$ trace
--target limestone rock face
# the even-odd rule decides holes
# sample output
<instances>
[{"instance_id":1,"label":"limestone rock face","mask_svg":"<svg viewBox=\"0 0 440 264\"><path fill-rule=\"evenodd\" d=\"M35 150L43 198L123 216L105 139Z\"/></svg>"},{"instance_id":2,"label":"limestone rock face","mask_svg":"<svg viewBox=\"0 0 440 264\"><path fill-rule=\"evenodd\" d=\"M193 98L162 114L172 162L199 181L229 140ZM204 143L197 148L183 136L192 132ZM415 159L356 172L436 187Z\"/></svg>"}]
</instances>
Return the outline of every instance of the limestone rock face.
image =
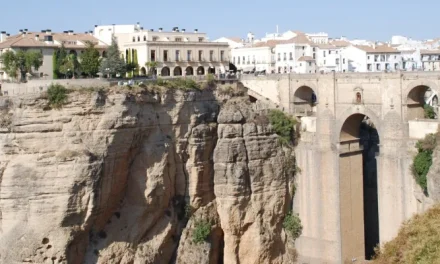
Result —
<instances>
[{"instance_id":1,"label":"limestone rock face","mask_svg":"<svg viewBox=\"0 0 440 264\"><path fill-rule=\"evenodd\" d=\"M284 151L277 145L277 137L266 122L261 122L258 115L262 112L244 99L231 99L223 105L212 91L194 92L168 92L161 94L127 94L113 91L106 93L71 93L67 104L60 110L47 109L47 99L33 96L0 98L0 249L0 263L100 263L104 264L177 263L232 263L292 263L289 252L291 246L281 224L289 202L289 180L283 169ZM205 242L197 245L191 241L194 224L199 219L209 219L213 229Z\"/></svg>"},{"instance_id":2,"label":"limestone rock face","mask_svg":"<svg viewBox=\"0 0 440 264\"><path fill-rule=\"evenodd\" d=\"M429 198L433 200L433 201L437 203L440 202L440 152L437 147L434 151L432 164L429 171L427 175L428 187Z\"/></svg>"}]
</instances>

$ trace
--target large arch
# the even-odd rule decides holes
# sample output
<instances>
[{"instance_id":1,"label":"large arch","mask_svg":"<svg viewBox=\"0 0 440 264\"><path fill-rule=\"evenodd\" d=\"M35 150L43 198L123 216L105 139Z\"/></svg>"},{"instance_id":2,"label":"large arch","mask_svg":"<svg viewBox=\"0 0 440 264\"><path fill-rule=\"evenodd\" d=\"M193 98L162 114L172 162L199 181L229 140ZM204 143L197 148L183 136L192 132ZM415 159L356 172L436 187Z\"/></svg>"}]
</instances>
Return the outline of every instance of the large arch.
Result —
<instances>
[{"instance_id":1,"label":"large arch","mask_svg":"<svg viewBox=\"0 0 440 264\"><path fill-rule=\"evenodd\" d=\"M407 92L406 103L407 111L406 116L406 120L425 119L425 112L424 107L433 91L432 88L426 85L417 85Z\"/></svg>"},{"instance_id":2,"label":"large arch","mask_svg":"<svg viewBox=\"0 0 440 264\"><path fill-rule=\"evenodd\" d=\"M369 117L360 113L354 113L343 120L339 135L340 150L339 155L339 179L340 221L342 252L342 260L345 264L355 258L362 261L363 259L371 260L375 253L374 249L380 241L379 234L379 218L378 195L377 162L376 157L379 150L379 134L375 125Z\"/></svg>"},{"instance_id":3,"label":"large arch","mask_svg":"<svg viewBox=\"0 0 440 264\"><path fill-rule=\"evenodd\" d=\"M316 105L317 101L317 96L314 90L308 86L300 86L299 88L295 90L294 95L293 101L294 107L294 113L297 115L303 115L308 116L313 115L314 111L314 106Z\"/></svg>"},{"instance_id":4,"label":"large arch","mask_svg":"<svg viewBox=\"0 0 440 264\"><path fill-rule=\"evenodd\" d=\"M189 66L188 66L185 71L185 75L188 76L192 76L194 75L194 71L193 67Z\"/></svg>"},{"instance_id":5,"label":"large arch","mask_svg":"<svg viewBox=\"0 0 440 264\"><path fill-rule=\"evenodd\" d=\"M174 68L173 72L173 76L182 76L182 68L179 66L178 66Z\"/></svg>"},{"instance_id":6,"label":"large arch","mask_svg":"<svg viewBox=\"0 0 440 264\"><path fill-rule=\"evenodd\" d=\"M205 70L203 66L199 66L197 69L197 75L205 75Z\"/></svg>"},{"instance_id":7,"label":"large arch","mask_svg":"<svg viewBox=\"0 0 440 264\"><path fill-rule=\"evenodd\" d=\"M170 76L170 68L168 67L163 67L161 70L161 76L166 76L164 77Z\"/></svg>"}]
</instances>

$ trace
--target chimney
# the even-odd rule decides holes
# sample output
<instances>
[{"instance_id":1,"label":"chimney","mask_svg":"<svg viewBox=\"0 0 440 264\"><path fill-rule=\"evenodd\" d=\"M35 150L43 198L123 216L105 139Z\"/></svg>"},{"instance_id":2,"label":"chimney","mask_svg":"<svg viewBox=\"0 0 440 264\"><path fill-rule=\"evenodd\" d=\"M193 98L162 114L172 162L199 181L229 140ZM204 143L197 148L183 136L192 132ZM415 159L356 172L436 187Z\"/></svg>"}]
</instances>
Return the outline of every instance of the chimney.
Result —
<instances>
[{"instance_id":1,"label":"chimney","mask_svg":"<svg viewBox=\"0 0 440 264\"><path fill-rule=\"evenodd\" d=\"M41 33L46 33L46 30L41 30Z\"/></svg>"},{"instance_id":2,"label":"chimney","mask_svg":"<svg viewBox=\"0 0 440 264\"><path fill-rule=\"evenodd\" d=\"M181 32L185 33L186 30L184 29L182 29Z\"/></svg>"},{"instance_id":3,"label":"chimney","mask_svg":"<svg viewBox=\"0 0 440 264\"><path fill-rule=\"evenodd\" d=\"M194 33L198 33L198 29L194 29Z\"/></svg>"},{"instance_id":4,"label":"chimney","mask_svg":"<svg viewBox=\"0 0 440 264\"><path fill-rule=\"evenodd\" d=\"M1 31L0 34L0 43L4 41L5 41L6 37L6 31Z\"/></svg>"},{"instance_id":5,"label":"chimney","mask_svg":"<svg viewBox=\"0 0 440 264\"><path fill-rule=\"evenodd\" d=\"M94 25L95 28L99 27L97 26L99 25Z\"/></svg>"},{"instance_id":6,"label":"chimney","mask_svg":"<svg viewBox=\"0 0 440 264\"><path fill-rule=\"evenodd\" d=\"M28 32L28 29L24 29L24 32Z\"/></svg>"},{"instance_id":7,"label":"chimney","mask_svg":"<svg viewBox=\"0 0 440 264\"><path fill-rule=\"evenodd\" d=\"M150 32L154 32L154 29L150 29Z\"/></svg>"},{"instance_id":8,"label":"chimney","mask_svg":"<svg viewBox=\"0 0 440 264\"><path fill-rule=\"evenodd\" d=\"M159 30L157 31L162 32L163 28L159 28Z\"/></svg>"},{"instance_id":9,"label":"chimney","mask_svg":"<svg viewBox=\"0 0 440 264\"><path fill-rule=\"evenodd\" d=\"M45 35L44 38L44 42L47 44L52 44L53 42L53 36L51 35Z\"/></svg>"},{"instance_id":10,"label":"chimney","mask_svg":"<svg viewBox=\"0 0 440 264\"><path fill-rule=\"evenodd\" d=\"M73 30L69 30L68 33L69 35L73 35L74 30L73 32Z\"/></svg>"},{"instance_id":11,"label":"chimney","mask_svg":"<svg viewBox=\"0 0 440 264\"><path fill-rule=\"evenodd\" d=\"M39 41L39 34L36 34L35 36L35 40L38 41Z\"/></svg>"},{"instance_id":12,"label":"chimney","mask_svg":"<svg viewBox=\"0 0 440 264\"><path fill-rule=\"evenodd\" d=\"M144 28L142 27L140 27L141 32Z\"/></svg>"},{"instance_id":13,"label":"chimney","mask_svg":"<svg viewBox=\"0 0 440 264\"><path fill-rule=\"evenodd\" d=\"M47 35L52 35L52 33L51 29L47 29L46 32Z\"/></svg>"},{"instance_id":14,"label":"chimney","mask_svg":"<svg viewBox=\"0 0 440 264\"><path fill-rule=\"evenodd\" d=\"M63 31L64 34L68 34L70 32L68 31Z\"/></svg>"}]
</instances>

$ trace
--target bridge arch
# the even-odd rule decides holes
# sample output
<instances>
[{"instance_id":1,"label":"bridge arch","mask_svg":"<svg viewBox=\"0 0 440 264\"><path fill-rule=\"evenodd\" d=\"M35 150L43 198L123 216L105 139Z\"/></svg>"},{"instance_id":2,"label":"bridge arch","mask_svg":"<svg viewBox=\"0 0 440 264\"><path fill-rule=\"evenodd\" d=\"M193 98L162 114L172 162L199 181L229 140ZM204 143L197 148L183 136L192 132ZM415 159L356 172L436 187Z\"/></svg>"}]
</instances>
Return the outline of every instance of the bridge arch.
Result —
<instances>
[{"instance_id":1,"label":"bridge arch","mask_svg":"<svg viewBox=\"0 0 440 264\"><path fill-rule=\"evenodd\" d=\"M351 116L356 114L360 114L368 117L375 126L375 127L378 132L380 136L381 134L382 124L379 118L379 115L377 114L372 110L366 107L360 106L355 109L351 108L346 109L339 117L336 117L336 124L335 128L334 133L331 133L335 136L334 140L335 144L340 142L340 133L346 120Z\"/></svg>"},{"instance_id":2,"label":"bridge arch","mask_svg":"<svg viewBox=\"0 0 440 264\"><path fill-rule=\"evenodd\" d=\"M340 223L343 263L349 262L353 259L364 260L371 260L375 254L374 248L380 243L379 233L378 169L376 156L379 151L379 134L372 119L368 116L360 113L353 113L343 120L341 130L339 130L339 140L340 144L339 153L339 175Z\"/></svg>"},{"instance_id":3,"label":"bridge arch","mask_svg":"<svg viewBox=\"0 0 440 264\"><path fill-rule=\"evenodd\" d=\"M404 94L403 93L404 98L403 99L406 106L406 120L423 119L425 118L425 114L424 107L426 103L426 100L432 100L431 95L434 97L436 104L438 104L438 95L433 95L433 93L439 93L438 86L434 82L425 80L423 81L419 81L411 82L407 87ZM432 101L427 103L432 105Z\"/></svg>"},{"instance_id":4,"label":"bridge arch","mask_svg":"<svg viewBox=\"0 0 440 264\"><path fill-rule=\"evenodd\" d=\"M315 106L317 103L317 95L315 90L309 86L307 85L301 85L294 90L293 97L294 113L297 115L301 115L308 116L313 115L316 110Z\"/></svg>"}]
</instances>

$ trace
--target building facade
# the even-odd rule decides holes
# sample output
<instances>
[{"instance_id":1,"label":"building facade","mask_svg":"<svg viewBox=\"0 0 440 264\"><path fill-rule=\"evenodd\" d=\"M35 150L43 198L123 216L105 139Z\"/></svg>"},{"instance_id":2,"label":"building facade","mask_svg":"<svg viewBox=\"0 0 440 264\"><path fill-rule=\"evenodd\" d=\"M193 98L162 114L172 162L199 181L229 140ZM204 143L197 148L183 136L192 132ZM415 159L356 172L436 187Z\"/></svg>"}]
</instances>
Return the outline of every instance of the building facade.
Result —
<instances>
[{"instance_id":1,"label":"building facade","mask_svg":"<svg viewBox=\"0 0 440 264\"><path fill-rule=\"evenodd\" d=\"M95 48L99 50L100 54L104 55L105 50L108 46L103 42L95 38L90 32L86 33L76 33L72 30L66 31L62 33L56 33L49 30L42 30L40 33L36 32L29 32L26 30L20 30L19 34L11 36L1 37L2 41L0 43L0 55L7 51L29 50L33 50L41 52L43 56L43 62L41 66L38 70L34 70L31 78L39 78L52 79L54 70L53 59L54 51L64 46L69 54L76 54L80 60L80 55L86 50L88 42L95 44ZM10 76L3 70L4 65L0 62L0 81L11 80Z\"/></svg>"},{"instance_id":2,"label":"building facade","mask_svg":"<svg viewBox=\"0 0 440 264\"><path fill-rule=\"evenodd\" d=\"M115 30L113 36L118 43L119 47L125 59L136 56L139 67L139 75L146 75L149 70L148 68L149 62L154 62L156 65L152 71L159 76L184 76L214 74L220 74L228 72L229 68L229 46L227 42L214 42L208 41L206 33L200 33L197 29L191 32L184 29L173 28L173 30L167 32L160 28L156 31L152 29L146 31L138 24L131 27L122 26L118 32L118 25L114 26ZM107 34L112 31L113 26L96 26L94 35L100 39L100 32Z\"/></svg>"},{"instance_id":3,"label":"building facade","mask_svg":"<svg viewBox=\"0 0 440 264\"><path fill-rule=\"evenodd\" d=\"M421 50L420 53L421 57L422 69L425 71L439 71L440 69L440 49L436 49L434 50Z\"/></svg>"}]
</instances>

